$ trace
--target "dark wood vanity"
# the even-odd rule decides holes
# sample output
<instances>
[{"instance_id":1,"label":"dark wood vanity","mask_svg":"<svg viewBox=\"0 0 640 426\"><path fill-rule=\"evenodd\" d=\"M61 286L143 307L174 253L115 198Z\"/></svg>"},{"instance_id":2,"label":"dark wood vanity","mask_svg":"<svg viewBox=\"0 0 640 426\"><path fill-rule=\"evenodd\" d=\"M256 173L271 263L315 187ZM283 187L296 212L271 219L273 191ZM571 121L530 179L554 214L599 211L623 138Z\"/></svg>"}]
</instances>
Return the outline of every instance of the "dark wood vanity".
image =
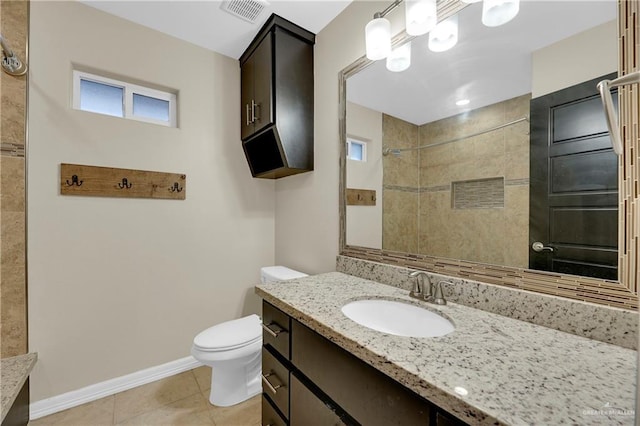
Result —
<instances>
[{"instance_id":1,"label":"dark wood vanity","mask_svg":"<svg viewBox=\"0 0 640 426\"><path fill-rule=\"evenodd\" d=\"M309 426L314 425L422 425L457 426L465 424L317 333L268 303L263 302L263 345L262 368L263 380L262 425L275 425Z\"/></svg>"}]
</instances>

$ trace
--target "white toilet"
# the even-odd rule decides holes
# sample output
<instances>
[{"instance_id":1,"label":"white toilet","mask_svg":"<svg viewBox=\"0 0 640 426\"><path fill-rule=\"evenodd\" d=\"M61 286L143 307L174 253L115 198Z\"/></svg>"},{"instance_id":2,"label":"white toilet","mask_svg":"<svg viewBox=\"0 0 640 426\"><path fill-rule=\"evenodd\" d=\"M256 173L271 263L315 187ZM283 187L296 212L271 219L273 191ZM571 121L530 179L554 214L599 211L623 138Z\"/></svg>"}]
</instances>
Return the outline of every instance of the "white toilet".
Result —
<instances>
[{"instance_id":1,"label":"white toilet","mask_svg":"<svg viewBox=\"0 0 640 426\"><path fill-rule=\"evenodd\" d=\"M211 393L209 399L212 404L218 406L231 406L244 401L262 392L261 375L261 361L262 331L260 318L256 314L222 323L207 329L198 334L194 339L191 353L194 358L206 365L212 367ZM266 283L303 277L308 275L282 266L261 267L261 282Z\"/></svg>"}]
</instances>

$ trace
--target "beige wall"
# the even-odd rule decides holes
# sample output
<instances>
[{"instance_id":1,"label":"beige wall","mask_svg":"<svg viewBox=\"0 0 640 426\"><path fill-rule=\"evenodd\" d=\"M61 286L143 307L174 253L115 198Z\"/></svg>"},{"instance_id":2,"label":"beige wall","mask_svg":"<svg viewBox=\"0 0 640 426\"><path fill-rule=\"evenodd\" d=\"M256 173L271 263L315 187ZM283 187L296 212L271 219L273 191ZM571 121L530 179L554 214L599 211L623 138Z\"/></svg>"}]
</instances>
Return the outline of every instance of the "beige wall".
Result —
<instances>
[{"instance_id":1,"label":"beige wall","mask_svg":"<svg viewBox=\"0 0 640 426\"><path fill-rule=\"evenodd\" d=\"M4 358L27 353L27 330L25 230L25 161L23 157L3 154L0 160L0 218L1 225L0 246L1 250L0 283L0 355ZM0 90L1 96L0 119L0 132L2 144L10 144L24 148L25 142L26 102L27 76L12 76L0 70ZM28 36L28 1L1 1L0 6L0 30L10 47L21 60L26 62L26 48Z\"/></svg>"},{"instance_id":2,"label":"beige wall","mask_svg":"<svg viewBox=\"0 0 640 426\"><path fill-rule=\"evenodd\" d=\"M274 262L274 182L252 179L241 148L239 129L240 72L236 61L96 10L77 2L33 2L31 13L31 70L29 90L29 252L29 325L31 350L39 352L39 360L31 379L32 400L39 400L189 355L193 336L206 327L259 309L252 287L259 281L259 267ZM179 90L179 128L175 129L84 112L71 109L71 75L73 63ZM62 162L186 173L188 186L186 201L60 196L59 191L59 166Z\"/></svg>"},{"instance_id":3,"label":"beige wall","mask_svg":"<svg viewBox=\"0 0 640 426\"><path fill-rule=\"evenodd\" d=\"M536 51L532 55L532 97L534 98L614 72L618 69L618 49L617 22L614 20L593 28Z\"/></svg>"},{"instance_id":4,"label":"beige wall","mask_svg":"<svg viewBox=\"0 0 640 426\"><path fill-rule=\"evenodd\" d=\"M382 249L382 191L383 169L382 164L383 160L382 153L382 113L369 109L347 101L347 134L348 136L367 142L366 162L347 160L347 171L346 182L347 188L366 189L375 190L377 197L375 206L347 206L346 237L347 244Z\"/></svg>"}]
</instances>

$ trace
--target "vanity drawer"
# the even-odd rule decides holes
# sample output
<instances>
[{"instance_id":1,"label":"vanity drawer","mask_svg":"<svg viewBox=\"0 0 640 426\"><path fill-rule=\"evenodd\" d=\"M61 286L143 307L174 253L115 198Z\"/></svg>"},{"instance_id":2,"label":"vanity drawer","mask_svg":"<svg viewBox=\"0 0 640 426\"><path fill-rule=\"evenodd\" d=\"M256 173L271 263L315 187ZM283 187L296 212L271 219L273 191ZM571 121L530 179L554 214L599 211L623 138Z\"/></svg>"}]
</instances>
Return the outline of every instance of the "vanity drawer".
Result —
<instances>
[{"instance_id":1,"label":"vanity drawer","mask_svg":"<svg viewBox=\"0 0 640 426\"><path fill-rule=\"evenodd\" d=\"M289 316L267 302L263 302L263 339L264 345L268 345L272 347L284 357L288 360L290 359L290 318Z\"/></svg>"},{"instance_id":2,"label":"vanity drawer","mask_svg":"<svg viewBox=\"0 0 640 426\"><path fill-rule=\"evenodd\" d=\"M341 420L340 416L306 387L293 373L291 376L291 394L292 402L291 407L290 422L292 426L335 426L347 424Z\"/></svg>"},{"instance_id":3,"label":"vanity drawer","mask_svg":"<svg viewBox=\"0 0 640 426\"><path fill-rule=\"evenodd\" d=\"M287 422L281 417L273 407L267 398L263 394L262 399L262 426L286 426Z\"/></svg>"},{"instance_id":4,"label":"vanity drawer","mask_svg":"<svg viewBox=\"0 0 640 426\"><path fill-rule=\"evenodd\" d=\"M262 352L262 379L263 391L287 419L289 418L289 380L290 376L288 368L284 365L270 352L268 348L263 347Z\"/></svg>"},{"instance_id":5,"label":"vanity drawer","mask_svg":"<svg viewBox=\"0 0 640 426\"><path fill-rule=\"evenodd\" d=\"M361 425L378 425L385 426L397 424L411 425L429 425L433 413L431 404L400 384L293 319L292 324L292 363L323 392Z\"/></svg>"}]
</instances>

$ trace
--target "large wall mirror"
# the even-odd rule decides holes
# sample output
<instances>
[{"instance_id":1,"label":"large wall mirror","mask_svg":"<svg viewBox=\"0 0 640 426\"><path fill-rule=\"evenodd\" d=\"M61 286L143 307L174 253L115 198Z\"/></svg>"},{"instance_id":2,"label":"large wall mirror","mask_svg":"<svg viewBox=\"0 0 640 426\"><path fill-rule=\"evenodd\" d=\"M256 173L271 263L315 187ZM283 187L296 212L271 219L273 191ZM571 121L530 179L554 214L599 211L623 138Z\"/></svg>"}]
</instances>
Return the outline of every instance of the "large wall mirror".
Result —
<instances>
[{"instance_id":1,"label":"large wall mirror","mask_svg":"<svg viewBox=\"0 0 640 426\"><path fill-rule=\"evenodd\" d=\"M444 273L622 307L637 307L637 294L619 279L619 245L627 238L619 219L619 159L612 150L596 82L618 75L618 7L615 1L552 1L521 2L519 14L507 24L491 28L481 24L482 3L440 2L439 20L457 20L459 41L452 49L437 52L430 49L428 35L412 38L403 33L394 37L394 51L410 50L410 67L400 72L390 70L394 64L361 58L341 73L343 155L342 164L341 239L344 254L429 269Z\"/></svg>"}]
</instances>

